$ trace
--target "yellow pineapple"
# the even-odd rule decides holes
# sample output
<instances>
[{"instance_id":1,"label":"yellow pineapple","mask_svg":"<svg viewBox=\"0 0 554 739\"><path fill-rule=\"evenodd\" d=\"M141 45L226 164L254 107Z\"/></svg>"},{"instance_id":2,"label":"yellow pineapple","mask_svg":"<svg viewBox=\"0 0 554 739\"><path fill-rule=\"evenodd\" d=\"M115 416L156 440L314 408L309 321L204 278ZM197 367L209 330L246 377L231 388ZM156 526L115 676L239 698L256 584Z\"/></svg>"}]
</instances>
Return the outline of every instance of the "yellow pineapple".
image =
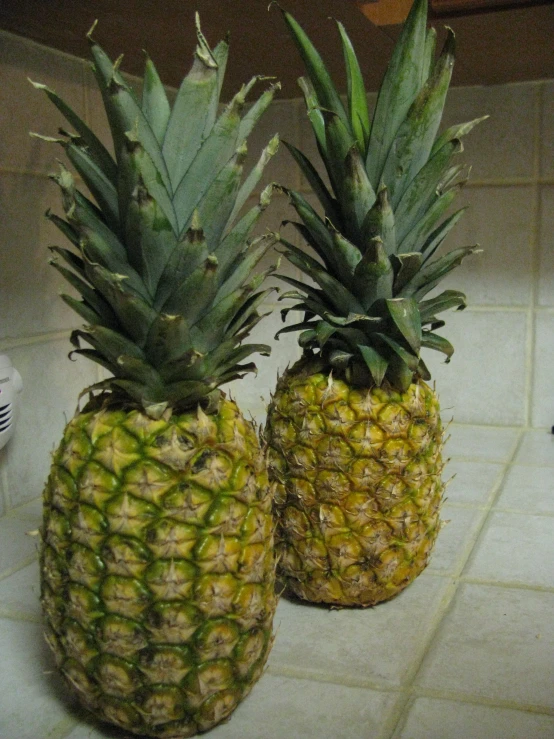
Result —
<instances>
[{"instance_id":1,"label":"yellow pineapple","mask_svg":"<svg viewBox=\"0 0 554 739\"><path fill-rule=\"evenodd\" d=\"M453 127L437 135L454 60L454 37L449 29L441 55L434 61L435 32L426 28L427 1L416 0L400 36L380 90L371 123L359 64L344 27L339 23L347 73L347 106L343 104L315 47L290 13L283 14L306 67L307 78L300 80L310 120L331 187L327 186L303 152L286 144L319 200L324 215L318 214L298 191L286 190L300 220L294 224L310 250L297 248L281 236L285 256L310 279L305 282L282 276L294 289L284 295L297 303L281 312L303 311L303 320L279 332L298 331L303 358L281 376L269 409L266 434L270 448L270 476L277 484L276 506L279 570L290 591L302 599L336 605L370 606L400 593L425 567L440 528L439 511L444 487L441 479L443 434L438 399L427 383L431 376L419 353L424 346L445 353L448 362L454 347L434 331L445 324L435 316L448 308L465 308L465 295L452 289L424 299L440 280L477 248L470 245L436 256L447 234L462 214L462 209L442 219L465 178L463 166L452 164L452 157L462 150L460 139L477 121Z\"/></svg>"}]
</instances>

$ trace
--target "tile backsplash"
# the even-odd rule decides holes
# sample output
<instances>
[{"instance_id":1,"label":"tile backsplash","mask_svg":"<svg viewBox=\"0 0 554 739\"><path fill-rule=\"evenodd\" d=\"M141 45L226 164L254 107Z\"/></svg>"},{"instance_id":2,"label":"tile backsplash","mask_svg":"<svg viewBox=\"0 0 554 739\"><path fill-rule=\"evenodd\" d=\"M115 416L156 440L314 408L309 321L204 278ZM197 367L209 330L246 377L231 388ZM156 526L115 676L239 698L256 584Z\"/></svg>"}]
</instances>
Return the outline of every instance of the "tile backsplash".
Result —
<instances>
[{"instance_id":1,"label":"tile backsplash","mask_svg":"<svg viewBox=\"0 0 554 739\"><path fill-rule=\"evenodd\" d=\"M554 80L492 87L457 88L450 91L445 118L446 125L490 114L490 118L466 137L463 159L472 165L472 176L458 203L471 207L451 237L450 246L479 243L484 252L468 260L445 285L466 291L469 305L465 312L448 314L444 334L452 340L457 350L449 366L437 355L427 359L437 383L446 418L461 423L545 428L554 424ZM0 353L8 353L24 378L22 411L14 438L0 454L0 515L40 495L51 454L67 418L74 412L80 390L98 379L98 369L84 360L68 361L70 330L81 322L57 296L67 285L48 264L48 245L62 243L62 237L43 216L48 207L60 212L57 189L48 179L62 150L28 136L30 130L54 136L63 120L46 98L29 84L28 78L49 84L107 139L107 127L87 63L0 31ZM275 292L266 305L273 313L255 330L254 340L273 344L273 358L260 358L258 376L229 388L245 412L262 422L277 373L300 356L294 337L286 334L278 343L271 338L282 324ZM301 99L279 100L273 104L250 141L250 158L253 163L271 136L278 130L286 140L316 155ZM284 146L265 173L285 185L308 189ZM283 219L295 217L284 195L276 193L259 230L275 229Z\"/></svg>"}]
</instances>

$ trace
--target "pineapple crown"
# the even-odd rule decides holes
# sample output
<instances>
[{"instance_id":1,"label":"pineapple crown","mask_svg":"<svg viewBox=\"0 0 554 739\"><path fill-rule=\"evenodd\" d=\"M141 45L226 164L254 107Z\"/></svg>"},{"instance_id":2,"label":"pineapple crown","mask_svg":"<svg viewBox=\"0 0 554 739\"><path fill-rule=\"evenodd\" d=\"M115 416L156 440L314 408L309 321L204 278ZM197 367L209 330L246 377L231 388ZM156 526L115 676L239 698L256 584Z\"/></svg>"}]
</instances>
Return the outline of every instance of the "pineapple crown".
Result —
<instances>
[{"instance_id":1,"label":"pineapple crown","mask_svg":"<svg viewBox=\"0 0 554 739\"><path fill-rule=\"evenodd\" d=\"M246 97L260 76L246 83L218 115L218 107L228 53L228 42L224 39L212 51L203 35L196 15L197 44L192 68L182 82L172 107L152 60L146 59L142 97L138 96L119 71L121 58L113 63L89 33L94 72L111 128L115 159L81 118L48 87L33 82L56 106L76 133L60 130L61 138L40 137L63 145L67 157L95 200L88 199L76 186L73 175L62 164L60 173L51 176L61 190L65 219L48 212L48 216L75 248L50 247L55 256L51 263L80 294L80 300L65 294L61 298L87 322L70 335L76 353L87 357L106 368L112 376L91 388L110 391L112 396L141 407L152 416L160 415L169 407L177 410L220 397L219 386L257 369L253 362L240 363L254 352L269 355L268 345L242 343L261 318L257 309L269 291L257 289L274 267L256 274L255 269L272 242L270 235L250 239L251 230L270 201L272 186L265 188L254 207L244 208L265 167L278 148L277 135L268 144L257 163L242 182L247 138L280 86L274 83L246 110Z\"/></svg>"},{"instance_id":2,"label":"pineapple crown","mask_svg":"<svg viewBox=\"0 0 554 739\"><path fill-rule=\"evenodd\" d=\"M461 209L441 220L468 175L466 168L451 161L462 150L461 137L483 118L452 127L437 135L454 62L454 35L450 28L439 59L434 59L436 32L427 28L427 0L415 0L383 79L371 121L359 62L344 26L338 22L347 76L347 105L343 104L321 57L302 28L289 13L282 12L305 66L307 77L299 80L317 145L331 185L327 186L307 157L295 147L284 142L315 193L325 214L321 217L301 194L284 187L301 221L293 224L319 260L279 236L286 258L315 282L315 287L281 274L280 278L295 287L281 296L301 301L282 311L283 321L289 311L304 311L304 320L277 333L300 331L299 343L314 366L338 369L352 383L381 385L385 379L398 389L406 389L416 377L431 378L419 352L423 346L444 353L448 362L454 350L449 341L434 332L445 324L435 316L448 308L464 309L466 303L464 293L449 289L430 299L422 299L468 255L477 251L476 245L457 248L437 258L436 253L465 209Z\"/></svg>"}]
</instances>

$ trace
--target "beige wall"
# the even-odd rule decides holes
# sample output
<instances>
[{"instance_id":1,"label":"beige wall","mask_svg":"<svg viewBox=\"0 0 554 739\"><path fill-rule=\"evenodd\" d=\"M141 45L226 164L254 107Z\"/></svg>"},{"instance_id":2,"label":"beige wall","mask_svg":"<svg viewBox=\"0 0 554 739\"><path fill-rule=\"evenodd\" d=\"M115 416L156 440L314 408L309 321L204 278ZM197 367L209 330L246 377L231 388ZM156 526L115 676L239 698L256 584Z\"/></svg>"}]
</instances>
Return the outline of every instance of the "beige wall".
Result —
<instances>
[{"instance_id":1,"label":"beige wall","mask_svg":"<svg viewBox=\"0 0 554 739\"><path fill-rule=\"evenodd\" d=\"M448 314L444 334L454 342L457 351L448 367L438 357L427 357L440 391L445 417L461 423L546 427L554 424L554 81L485 88L452 89L447 108L447 123L459 122L490 113L492 118L467 137L465 159L473 165L472 180L459 199L472 207L451 238L450 246L480 242L485 252L465 264L447 284L467 291L470 306L465 312ZM63 243L61 236L43 217L47 207L59 211L57 188L47 179L63 150L28 137L29 129L53 136L63 120L41 94L30 87L27 77L46 83L64 97L86 119L108 136L91 76L85 63L0 32L0 353L8 353L25 380L22 412L14 439L0 454L0 514L40 495L52 451L69 416L74 412L79 391L99 378L96 367L84 360L68 361L69 330L80 322L58 297L58 292L67 287L48 263L47 245ZM259 375L231 389L244 410L260 420L277 372L299 356L294 337L287 335L276 343L272 359L259 358ZM249 142L253 158L276 130L309 153L314 149L301 100L275 102ZM268 169L267 178L305 190L306 186L284 148ZM276 195L261 228L277 228L282 219L294 217L283 195ZM269 341L281 324L277 309L256 330L254 339ZM272 298L267 310L283 307Z\"/></svg>"}]
</instances>

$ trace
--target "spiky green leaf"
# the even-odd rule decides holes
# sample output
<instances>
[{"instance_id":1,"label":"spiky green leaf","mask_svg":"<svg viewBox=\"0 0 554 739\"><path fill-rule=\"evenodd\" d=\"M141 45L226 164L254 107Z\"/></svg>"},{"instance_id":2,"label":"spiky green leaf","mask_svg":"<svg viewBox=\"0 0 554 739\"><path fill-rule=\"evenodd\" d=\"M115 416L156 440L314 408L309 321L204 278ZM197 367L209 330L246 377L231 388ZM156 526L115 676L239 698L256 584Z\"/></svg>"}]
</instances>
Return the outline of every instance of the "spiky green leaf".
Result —
<instances>
[{"instance_id":1,"label":"spiky green leaf","mask_svg":"<svg viewBox=\"0 0 554 739\"><path fill-rule=\"evenodd\" d=\"M163 144L166 131L171 112L171 108L164 87L157 70L150 57L147 54L145 65L141 106L143 112L154 134L160 145Z\"/></svg>"}]
</instances>

